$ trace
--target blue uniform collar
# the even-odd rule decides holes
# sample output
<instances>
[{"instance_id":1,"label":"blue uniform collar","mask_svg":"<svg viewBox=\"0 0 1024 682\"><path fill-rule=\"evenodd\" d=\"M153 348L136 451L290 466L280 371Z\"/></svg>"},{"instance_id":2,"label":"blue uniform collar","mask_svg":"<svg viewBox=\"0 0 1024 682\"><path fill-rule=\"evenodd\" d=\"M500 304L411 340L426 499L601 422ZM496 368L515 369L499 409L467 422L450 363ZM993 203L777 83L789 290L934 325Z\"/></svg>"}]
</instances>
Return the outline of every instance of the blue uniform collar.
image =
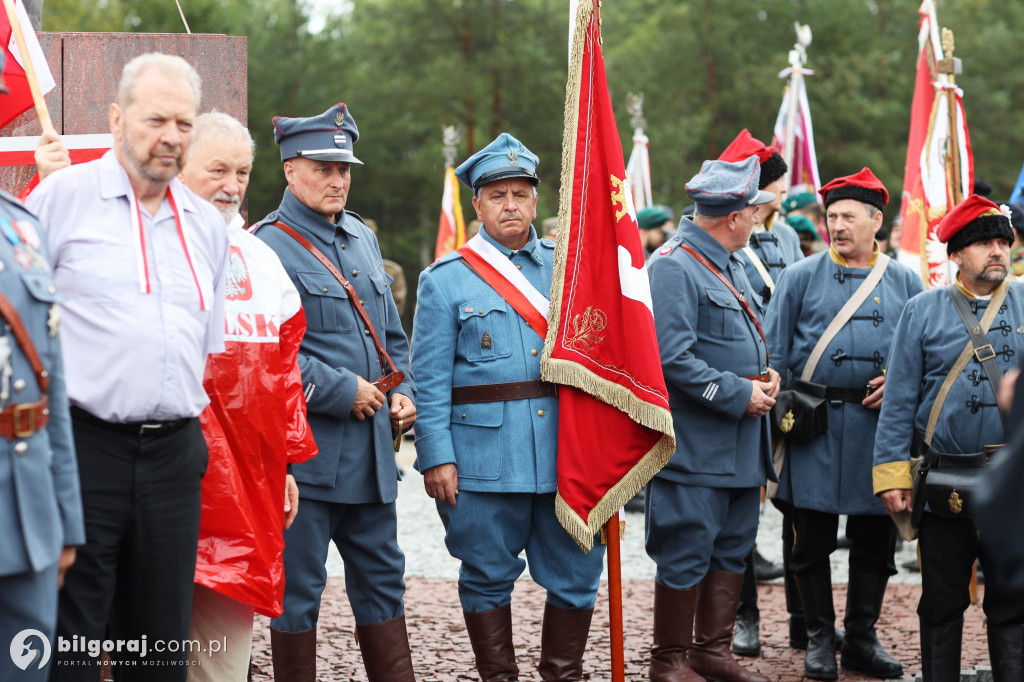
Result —
<instances>
[{"instance_id":1,"label":"blue uniform collar","mask_svg":"<svg viewBox=\"0 0 1024 682\"><path fill-rule=\"evenodd\" d=\"M287 224L294 226L300 226L315 236L326 244L333 243L336 234L339 229L347 233L350 237L359 238L357 232L346 224L346 213L343 209L336 218L337 222L331 222L302 202L286 187L278 212L280 218Z\"/></svg>"},{"instance_id":2,"label":"blue uniform collar","mask_svg":"<svg viewBox=\"0 0 1024 682\"><path fill-rule=\"evenodd\" d=\"M678 232L682 240L694 247L720 270L724 272L729 266L732 261L739 262L723 245L712 237L704 230L687 218L683 218L680 222Z\"/></svg>"},{"instance_id":3,"label":"blue uniform collar","mask_svg":"<svg viewBox=\"0 0 1024 682\"><path fill-rule=\"evenodd\" d=\"M523 253L527 255L539 265L543 265L543 258L538 238L534 227L531 223L530 230L530 236L529 240L525 246L518 250L519 253ZM513 251L495 241L481 224L480 233L481 237L491 244L500 252L507 257L512 258Z\"/></svg>"}]
</instances>

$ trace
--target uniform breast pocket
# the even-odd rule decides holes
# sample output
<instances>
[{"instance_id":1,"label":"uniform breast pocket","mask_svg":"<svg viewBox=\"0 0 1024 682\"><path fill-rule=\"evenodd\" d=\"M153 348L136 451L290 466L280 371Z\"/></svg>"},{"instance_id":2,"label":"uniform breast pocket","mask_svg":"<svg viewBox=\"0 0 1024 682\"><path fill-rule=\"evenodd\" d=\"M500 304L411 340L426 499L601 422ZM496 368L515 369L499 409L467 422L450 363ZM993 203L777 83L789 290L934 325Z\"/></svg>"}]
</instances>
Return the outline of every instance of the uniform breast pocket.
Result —
<instances>
[{"instance_id":1,"label":"uniform breast pocket","mask_svg":"<svg viewBox=\"0 0 1024 682\"><path fill-rule=\"evenodd\" d=\"M29 332L42 352L47 353L56 338L56 332L59 316L55 311L56 304L67 299L59 293L50 274L40 271L31 270L19 273L22 281L32 298L41 304L37 313L31 314L22 313L24 322ZM50 330L51 321L54 326L54 330Z\"/></svg>"},{"instance_id":2,"label":"uniform breast pocket","mask_svg":"<svg viewBox=\"0 0 1024 682\"><path fill-rule=\"evenodd\" d=\"M509 357L511 353L510 322L505 302L499 298L483 299L462 303L459 310L460 326L458 347L464 352L467 360L471 362L482 362Z\"/></svg>"},{"instance_id":3,"label":"uniform breast pocket","mask_svg":"<svg viewBox=\"0 0 1024 682\"><path fill-rule=\"evenodd\" d=\"M738 317L744 314L740 305L735 296L725 288L705 287L705 300L701 302L700 313L703 317L699 322L699 330L721 339L735 339L738 332L738 326L742 322Z\"/></svg>"},{"instance_id":4,"label":"uniform breast pocket","mask_svg":"<svg viewBox=\"0 0 1024 682\"><path fill-rule=\"evenodd\" d=\"M307 272L297 271L296 275L301 285L302 296L308 327L311 331L324 332L352 333L355 329L354 319L347 293L342 285L328 272Z\"/></svg>"},{"instance_id":5,"label":"uniform breast pocket","mask_svg":"<svg viewBox=\"0 0 1024 682\"><path fill-rule=\"evenodd\" d=\"M382 266L370 273L369 278L373 285L376 294L375 299L375 304L379 309L380 319L384 320L385 326L387 323L387 300L388 290L394 278L387 274Z\"/></svg>"}]
</instances>

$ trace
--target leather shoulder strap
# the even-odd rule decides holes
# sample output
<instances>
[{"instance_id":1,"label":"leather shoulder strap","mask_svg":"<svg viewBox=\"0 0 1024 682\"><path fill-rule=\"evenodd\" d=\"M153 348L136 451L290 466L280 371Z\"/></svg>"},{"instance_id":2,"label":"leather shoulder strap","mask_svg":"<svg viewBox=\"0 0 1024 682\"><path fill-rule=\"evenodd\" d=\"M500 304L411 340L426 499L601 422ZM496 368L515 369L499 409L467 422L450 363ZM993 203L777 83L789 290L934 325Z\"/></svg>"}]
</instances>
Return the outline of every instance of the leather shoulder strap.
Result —
<instances>
[{"instance_id":1,"label":"leather shoulder strap","mask_svg":"<svg viewBox=\"0 0 1024 682\"><path fill-rule=\"evenodd\" d=\"M770 368L770 361L767 342L759 322L747 299L739 293L733 285L713 264L700 254L696 250L685 244L680 243L679 248L687 252L719 279L737 299L742 308L754 325L764 344L766 356L766 365Z\"/></svg>"},{"instance_id":2,"label":"leather shoulder strap","mask_svg":"<svg viewBox=\"0 0 1024 682\"><path fill-rule=\"evenodd\" d=\"M982 366L993 392L993 396L999 396L999 381L1001 376L996 359L996 355L986 336L982 334L980 325L965 296L955 284L945 287L970 337L975 357ZM989 304L997 309L1002 305L994 299ZM1000 410L1005 434L1005 418Z\"/></svg>"},{"instance_id":3,"label":"leather shoulder strap","mask_svg":"<svg viewBox=\"0 0 1024 682\"><path fill-rule=\"evenodd\" d=\"M890 261L889 257L884 254L879 254L871 271L847 302L841 308L822 334L812 351L801 375L802 380L809 381L828 345L839 331L845 326L879 283Z\"/></svg>"},{"instance_id":4,"label":"leather shoulder strap","mask_svg":"<svg viewBox=\"0 0 1024 682\"><path fill-rule=\"evenodd\" d=\"M939 390L930 412L924 439L925 445L930 445L932 440L943 405L953 384L963 371L975 351L974 341L970 339L961 352ZM1009 288L1009 282L1005 280L993 297L987 309L980 322L981 333L986 336L1005 298Z\"/></svg>"},{"instance_id":5,"label":"leather shoulder strap","mask_svg":"<svg viewBox=\"0 0 1024 682\"><path fill-rule=\"evenodd\" d=\"M11 331L26 357L35 375L41 393L44 397L48 393L49 379L48 373L44 368L35 346L25 327L23 322L15 307L5 295L0 290L0 314L10 326Z\"/></svg>"},{"instance_id":6,"label":"leather shoulder strap","mask_svg":"<svg viewBox=\"0 0 1024 682\"><path fill-rule=\"evenodd\" d=\"M330 260L312 243L293 228L280 221L276 221L272 224L283 231L304 247L325 266L344 288L351 303L372 337L378 356L383 374L387 375L398 371L388 353L381 343L373 324L361 303L358 294L350 283Z\"/></svg>"}]
</instances>

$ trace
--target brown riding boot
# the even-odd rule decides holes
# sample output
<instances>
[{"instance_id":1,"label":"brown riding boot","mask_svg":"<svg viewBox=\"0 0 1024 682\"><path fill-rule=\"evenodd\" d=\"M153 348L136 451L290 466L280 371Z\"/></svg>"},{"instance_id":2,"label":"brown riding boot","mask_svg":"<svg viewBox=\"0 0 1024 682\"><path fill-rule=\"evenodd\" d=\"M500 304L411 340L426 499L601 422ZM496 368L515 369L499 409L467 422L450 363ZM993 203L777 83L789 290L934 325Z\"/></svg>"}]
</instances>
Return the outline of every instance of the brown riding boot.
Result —
<instances>
[{"instance_id":1,"label":"brown riding boot","mask_svg":"<svg viewBox=\"0 0 1024 682\"><path fill-rule=\"evenodd\" d=\"M768 678L740 666L730 653L730 647L743 577L743 573L733 573L717 570L710 570L697 587L694 642L688 653L688 660L691 668L700 675L723 682L769 682Z\"/></svg>"},{"instance_id":2,"label":"brown riding boot","mask_svg":"<svg viewBox=\"0 0 1024 682\"><path fill-rule=\"evenodd\" d=\"M654 620L654 642L651 652L649 675L651 682L704 682L703 678L692 670L687 662L687 652L692 642L694 613L696 600L696 588L676 590L655 581Z\"/></svg>"},{"instance_id":3,"label":"brown riding boot","mask_svg":"<svg viewBox=\"0 0 1024 682\"><path fill-rule=\"evenodd\" d=\"M282 631L271 628L272 663L275 682L316 682L316 648L317 640L316 627L307 630L298 632L290 632Z\"/></svg>"},{"instance_id":4,"label":"brown riding boot","mask_svg":"<svg viewBox=\"0 0 1024 682\"><path fill-rule=\"evenodd\" d=\"M356 626L356 633L362 656L368 682L415 682L410 649L406 627L405 615L401 615L395 618L377 623Z\"/></svg>"},{"instance_id":5,"label":"brown riding boot","mask_svg":"<svg viewBox=\"0 0 1024 682\"><path fill-rule=\"evenodd\" d=\"M483 682L518 682L519 671L516 661L512 635L511 604L499 608L476 613L464 612L465 621L475 657L477 670Z\"/></svg>"},{"instance_id":6,"label":"brown riding boot","mask_svg":"<svg viewBox=\"0 0 1024 682\"><path fill-rule=\"evenodd\" d=\"M543 620L542 634L541 657L538 669L542 680L546 682L580 682L583 678L582 661L588 638L593 613L593 609L574 610L562 609L546 603Z\"/></svg>"}]
</instances>

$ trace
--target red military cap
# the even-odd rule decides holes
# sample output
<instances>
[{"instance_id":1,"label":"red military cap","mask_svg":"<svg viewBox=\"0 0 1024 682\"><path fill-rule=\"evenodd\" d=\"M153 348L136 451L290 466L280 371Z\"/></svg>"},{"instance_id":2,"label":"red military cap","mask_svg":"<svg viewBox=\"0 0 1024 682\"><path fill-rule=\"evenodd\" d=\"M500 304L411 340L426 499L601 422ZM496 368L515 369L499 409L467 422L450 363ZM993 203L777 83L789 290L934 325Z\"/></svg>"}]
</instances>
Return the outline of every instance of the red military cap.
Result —
<instances>
[{"instance_id":1,"label":"red military cap","mask_svg":"<svg viewBox=\"0 0 1024 682\"><path fill-rule=\"evenodd\" d=\"M763 142L755 138L750 134L748 129L743 129L739 134L721 154L718 160L734 163L743 161L751 156L757 155L760 165L759 189L763 189L783 176L788 168L782 157L773 146L766 147Z\"/></svg>"},{"instance_id":2,"label":"red military cap","mask_svg":"<svg viewBox=\"0 0 1024 682\"><path fill-rule=\"evenodd\" d=\"M939 241L947 244L947 253L951 254L973 243L990 239L1003 239L1012 245L1014 237L1009 217L994 202L975 194L973 194L950 211L940 222L936 233Z\"/></svg>"},{"instance_id":3,"label":"red military cap","mask_svg":"<svg viewBox=\"0 0 1024 682\"><path fill-rule=\"evenodd\" d=\"M869 168L864 167L861 171L853 175L837 178L829 182L819 190L826 210L831 203L843 199L853 199L874 206L880 210L888 203L889 195L881 181L873 174Z\"/></svg>"}]
</instances>

